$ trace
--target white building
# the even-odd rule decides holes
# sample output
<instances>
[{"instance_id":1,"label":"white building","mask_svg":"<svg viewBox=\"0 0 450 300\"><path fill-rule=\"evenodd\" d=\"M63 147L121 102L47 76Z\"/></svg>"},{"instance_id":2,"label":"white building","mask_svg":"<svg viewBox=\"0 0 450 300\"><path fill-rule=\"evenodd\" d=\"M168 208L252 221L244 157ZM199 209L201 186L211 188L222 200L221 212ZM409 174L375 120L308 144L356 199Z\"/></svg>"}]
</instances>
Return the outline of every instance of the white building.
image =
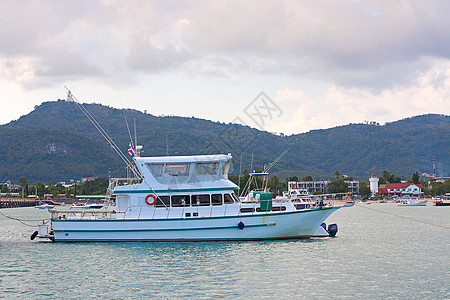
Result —
<instances>
[{"instance_id":1,"label":"white building","mask_svg":"<svg viewBox=\"0 0 450 300\"><path fill-rule=\"evenodd\" d=\"M301 192L306 192L310 193L315 192L328 193L328 187L331 182L331 181L292 181L288 182L288 191L297 190ZM358 194L359 192L359 181L343 181L348 184L347 191L348 192L350 192L354 194Z\"/></svg>"},{"instance_id":2,"label":"white building","mask_svg":"<svg viewBox=\"0 0 450 300\"><path fill-rule=\"evenodd\" d=\"M379 179L374 172L369 179L370 185L370 189L372 196L372 197L376 194L378 193L378 185Z\"/></svg>"}]
</instances>

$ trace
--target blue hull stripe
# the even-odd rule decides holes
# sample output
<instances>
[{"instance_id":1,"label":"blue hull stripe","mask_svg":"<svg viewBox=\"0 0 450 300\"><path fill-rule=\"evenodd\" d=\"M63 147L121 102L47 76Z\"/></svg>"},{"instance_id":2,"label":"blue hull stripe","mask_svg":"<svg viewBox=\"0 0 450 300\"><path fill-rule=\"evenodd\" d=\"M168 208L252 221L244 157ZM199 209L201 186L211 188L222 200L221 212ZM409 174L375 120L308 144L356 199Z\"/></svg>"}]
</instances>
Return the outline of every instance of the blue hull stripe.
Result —
<instances>
[{"instance_id":1,"label":"blue hull stripe","mask_svg":"<svg viewBox=\"0 0 450 300\"><path fill-rule=\"evenodd\" d=\"M278 237L256 238L214 238L192 239L151 239L147 240L135 239L126 239L108 240L104 240L98 239L100 240L90 239L79 239L55 240L55 242L63 242L67 243L74 242L206 242L229 241L256 241L277 240L281 240L304 239L308 239L312 236L292 236L290 237Z\"/></svg>"},{"instance_id":2,"label":"blue hull stripe","mask_svg":"<svg viewBox=\"0 0 450 300\"><path fill-rule=\"evenodd\" d=\"M238 229L238 225L230 225L226 226L207 227L187 228L158 228L136 229L77 229L57 230L53 230L56 232L141 232L164 231L183 231L206 230L230 229ZM262 224L253 224L245 225L245 228L250 227L256 227L275 226L277 223L266 223Z\"/></svg>"}]
</instances>

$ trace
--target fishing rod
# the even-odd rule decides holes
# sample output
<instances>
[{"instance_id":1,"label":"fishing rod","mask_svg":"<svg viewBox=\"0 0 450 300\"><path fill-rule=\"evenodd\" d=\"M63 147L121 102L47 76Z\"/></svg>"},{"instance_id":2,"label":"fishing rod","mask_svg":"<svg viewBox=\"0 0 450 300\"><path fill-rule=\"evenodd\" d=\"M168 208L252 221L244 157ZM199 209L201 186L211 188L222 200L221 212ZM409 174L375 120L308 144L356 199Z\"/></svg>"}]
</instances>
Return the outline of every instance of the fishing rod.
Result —
<instances>
[{"instance_id":1,"label":"fishing rod","mask_svg":"<svg viewBox=\"0 0 450 300\"><path fill-rule=\"evenodd\" d=\"M139 171L134 164L133 161L130 161L127 156L123 153L114 141L96 120L84 106L71 92L68 88L64 85L68 93L67 96L67 101L75 103L76 105L90 121L99 132L106 141L111 147L118 155L123 161L126 165L126 168L131 170L136 177L143 178Z\"/></svg>"},{"instance_id":2,"label":"fishing rod","mask_svg":"<svg viewBox=\"0 0 450 300\"><path fill-rule=\"evenodd\" d=\"M126 117L125 110L123 106L121 98L118 90L116 89L119 100L122 107L122 110L125 121L127 128L130 140L131 143L134 148L136 148L136 145L133 140L131 134L128 122ZM137 141L136 142L137 144Z\"/></svg>"},{"instance_id":3,"label":"fishing rod","mask_svg":"<svg viewBox=\"0 0 450 300\"><path fill-rule=\"evenodd\" d=\"M282 157L291 149L289 148L287 149L272 162L266 167L265 167L263 172L268 172Z\"/></svg>"}]
</instances>

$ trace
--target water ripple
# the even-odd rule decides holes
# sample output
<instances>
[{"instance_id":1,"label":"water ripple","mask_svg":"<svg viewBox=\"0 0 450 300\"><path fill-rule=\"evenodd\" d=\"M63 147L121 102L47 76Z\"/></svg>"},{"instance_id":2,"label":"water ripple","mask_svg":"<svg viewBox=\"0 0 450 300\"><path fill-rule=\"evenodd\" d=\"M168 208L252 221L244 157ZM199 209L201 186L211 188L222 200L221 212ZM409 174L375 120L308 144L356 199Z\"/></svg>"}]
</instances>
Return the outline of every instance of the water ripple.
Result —
<instances>
[{"instance_id":1,"label":"water ripple","mask_svg":"<svg viewBox=\"0 0 450 300\"><path fill-rule=\"evenodd\" d=\"M336 212L329 220L340 224L337 238L315 239L307 241L225 242L181 243L76 243L68 244L31 242L29 237L33 230L11 220L0 219L0 298L81 298L136 299L149 298L172 299L185 298L200 299L223 298L243 299L314 298L320 299L339 298L419 298L430 299L450 297L447 283L450 273L449 263L445 256L449 251L450 234L448 230L424 225L412 224L410 220L400 219L355 207ZM448 224L448 209L425 207L422 211L415 210L401 211L409 216ZM45 215L31 208L4 209L8 213L29 218ZM379 204L376 209L399 212L396 206Z\"/></svg>"}]
</instances>

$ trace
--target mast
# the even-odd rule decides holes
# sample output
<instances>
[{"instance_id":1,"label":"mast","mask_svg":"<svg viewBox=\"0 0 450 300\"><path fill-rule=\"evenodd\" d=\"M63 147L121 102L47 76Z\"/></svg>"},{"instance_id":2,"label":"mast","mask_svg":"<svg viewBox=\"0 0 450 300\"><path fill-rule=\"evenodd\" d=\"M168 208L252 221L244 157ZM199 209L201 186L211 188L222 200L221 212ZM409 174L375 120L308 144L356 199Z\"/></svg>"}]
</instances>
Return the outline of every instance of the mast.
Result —
<instances>
[{"instance_id":1,"label":"mast","mask_svg":"<svg viewBox=\"0 0 450 300\"><path fill-rule=\"evenodd\" d=\"M166 132L166 156L169 156L169 150L168 139L168 135Z\"/></svg>"},{"instance_id":2,"label":"mast","mask_svg":"<svg viewBox=\"0 0 450 300\"><path fill-rule=\"evenodd\" d=\"M134 122L134 128L135 142L136 147L138 144L137 139L136 124L136 118L133 118Z\"/></svg>"},{"instance_id":3,"label":"mast","mask_svg":"<svg viewBox=\"0 0 450 300\"><path fill-rule=\"evenodd\" d=\"M240 191L240 183L242 171L241 168L242 170L242 154L241 152L240 163L239 174L238 181L238 185Z\"/></svg>"},{"instance_id":4,"label":"mast","mask_svg":"<svg viewBox=\"0 0 450 300\"><path fill-rule=\"evenodd\" d=\"M433 157L433 178L436 178L436 159L437 158Z\"/></svg>"}]
</instances>

